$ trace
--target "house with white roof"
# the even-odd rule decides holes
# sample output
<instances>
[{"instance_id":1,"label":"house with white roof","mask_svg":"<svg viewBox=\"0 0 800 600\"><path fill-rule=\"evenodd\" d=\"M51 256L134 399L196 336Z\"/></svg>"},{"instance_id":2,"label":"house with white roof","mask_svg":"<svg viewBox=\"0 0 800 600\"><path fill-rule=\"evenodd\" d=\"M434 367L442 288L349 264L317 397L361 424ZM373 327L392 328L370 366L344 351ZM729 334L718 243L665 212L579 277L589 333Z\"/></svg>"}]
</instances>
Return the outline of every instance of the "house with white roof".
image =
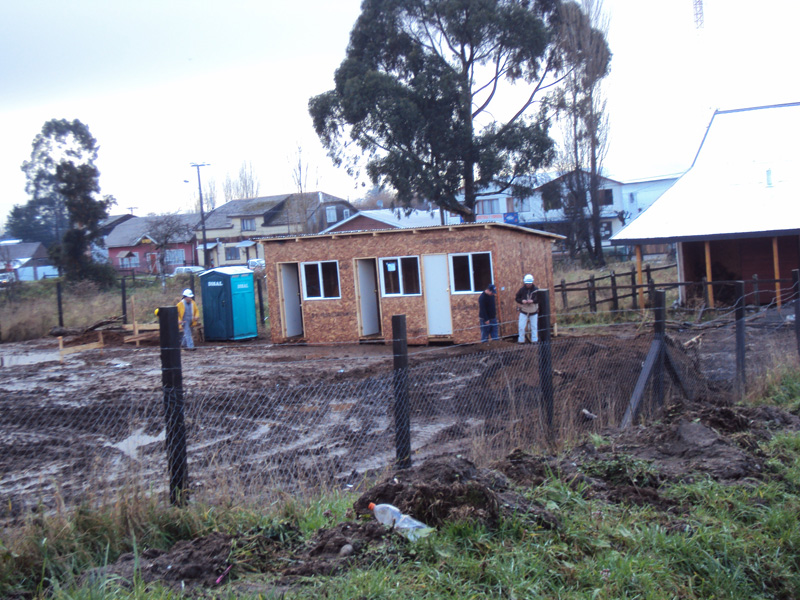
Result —
<instances>
[{"instance_id":1,"label":"house with white roof","mask_svg":"<svg viewBox=\"0 0 800 600\"><path fill-rule=\"evenodd\" d=\"M718 283L745 280L748 304L785 300L793 270L800 266L800 102L729 110L718 110L713 114L692 165L686 173L638 218L612 237L611 243L633 247L640 258L643 244L677 243L678 271L681 283L700 282L706 277L709 301L733 299L732 284ZM693 287L681 286L683 300L703 292L702 286ZM758 289L758 297L750 295Z\"/></svg>"}]
</instances>

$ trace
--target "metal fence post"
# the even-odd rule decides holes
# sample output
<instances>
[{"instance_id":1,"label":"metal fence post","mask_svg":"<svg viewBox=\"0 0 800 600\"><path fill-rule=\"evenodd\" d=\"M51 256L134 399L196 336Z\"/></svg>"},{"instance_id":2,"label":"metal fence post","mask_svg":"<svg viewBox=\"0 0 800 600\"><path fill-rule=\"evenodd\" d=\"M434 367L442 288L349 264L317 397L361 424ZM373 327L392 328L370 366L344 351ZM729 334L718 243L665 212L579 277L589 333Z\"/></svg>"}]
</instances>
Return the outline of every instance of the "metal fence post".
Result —
<instances>
[{"instance_id":1,"label":"metal fence post","mask_svg":"<svg viewBox=\"0 0 800 600\"><path fill-rule=\"evenodd\" d=\"M57 303L58 317L59 327L64 327L63 313L62 296L62 284L60 280L57 284Z\"/></svg>"},{"instance_id":2,"label":"metal fence post","mask_svg":"<svg viewBox=\"0 0 800 600\"><path fill-rule=\"evenodd\" d=\"M655 290L653 293L655 323L654 324L654 334L655 339L659 345L653 372L653 388L655 400L658 406L662 406L664 401L664 347L665 349L666 294L665 290Z\"/></svg>"},{"instance_id":3,"label":"metal fence post","mask_svg":"<svg viewBox=\"0 0 800 600\"><path fill-rule=\"evenodd\" d=\"M550 319L550 305L549 290L539 290L539 308L538 329L539 351L539 373L543 405L548 438L553 442L553 406L554 400Z\"/></svg>"},{"instance_id":4,"label":"metal fence post","mask_svg":"<svg viewBox=\"0 0 800 600\"><path fill-rule=\"evenodd\" d=\"M745 360L746 356L745 337L745 288L744 281L738 281L735 283L736 295L735 314L736 324L735 328L736 348L736 373L737 393L740 399L744 398L746 387L746 364Z\"/></svg>"},{"instance_id":5,"label":"metal fence post","mask_svg":"<svg viewBox=\"0 0 800 600\"><path fill-rule=\"evenodd\" d=\"M634 266L632 266L630 275L631 279L631 285L632 307L633 311L638 309L638 290L636 276L636 270Z\"/></svg>"},{"instance_id":6,"label":"metal fence post","mask_svg":"<svg viewBox=\"0 0 800 600\"><path fill-rule=\"evenodd\" d=\"M392 315L392 328L394 367L393 379L395 402L395 425L396 465L398 469L411 468L411 451L410 428L408 384L408 355L407 342L406 315Z\"/></svg>"},{"instance_id":7,"label":"metal fence post","mask_svg":"<svg viewBox=\"0 0 800 600\"><path fill-rule=\"evenodd\" d=\"M180 340L177 307L171 306L158 308L162 372L162 384L164 396L165 420L165 443L170 476L169 481L169 493L170 503L174 505L185 505L188 472L182 379Z\"/></svg>"},{"instance_id":8,"label":"metal fence post","mask_svg":"<svg viewBox=\"0 0 800 600\"><path fill-rule=\"evenodd\" d=\"M257 284L258 300L260 315L261 323L263 326L266 320L264 306L262 286L262 277L257 277Z\"/></svg>"},{"instance_id":9,"label":"metal fence post","mask_svg":"<svg viewBox=\"0 0 800 600\"><path fill-rule=\"evenodd\" d=\"M120 280L121 286L121 300L122 316L122 320L123 324L128 324L127 315L126 287L126 282L124 277Z\"/></svg>"}]
</instances>

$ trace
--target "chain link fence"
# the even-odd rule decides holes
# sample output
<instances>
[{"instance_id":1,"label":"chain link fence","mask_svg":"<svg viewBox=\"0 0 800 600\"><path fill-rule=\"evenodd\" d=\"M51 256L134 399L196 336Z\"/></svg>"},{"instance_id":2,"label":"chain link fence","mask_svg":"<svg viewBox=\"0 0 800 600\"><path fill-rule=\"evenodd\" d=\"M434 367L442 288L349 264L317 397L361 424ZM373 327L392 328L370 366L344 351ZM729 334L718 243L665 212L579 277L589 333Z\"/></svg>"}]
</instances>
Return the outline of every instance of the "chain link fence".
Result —
<instances>
[{"instance_id":1,"label":"chain link fence","mask_svg":"<svg viewBox=\"0 0 800 600\"><path fill-rule=\"evenodd\" d=\"M264 380L259 389L232 392L217 388L155 391L126 404L107 402L101 391L67 402L45 403L34 413L16 410L13 396L4 396L0 413L0 518L18 517L40 505L44 510L141 491L162 492L168 489L175 444L186 453L188 497L210 502L267 500L283 493L298 494L355 487L393 467L398 453L397 374L388 363L383 371L323 378L286 385ZM475 351L454 346L452 356L415 351L403 376L407 395L411 461L416 464L435 454L456 453L484 465L520 447L554 450L587 434L619 426L638 389L643 399L634 423L655 417L662 403L675 396L703 399L733 391L736 371L736 323L731 312L700 323L671 312L666 322L666 342L670 371L643 380L642 374L654 343L652 315L636 312L640 321L596 326L560 324L558 336L538 344L491 343ZM747 381L752 383L782 361L797 362L797 335L792 306L750 312L746 318ZM549 357L552 399L543 390L543 357ZM181 428L172 428L170 416L177 405L183 407Z\"/></svg>"}]
</instances>

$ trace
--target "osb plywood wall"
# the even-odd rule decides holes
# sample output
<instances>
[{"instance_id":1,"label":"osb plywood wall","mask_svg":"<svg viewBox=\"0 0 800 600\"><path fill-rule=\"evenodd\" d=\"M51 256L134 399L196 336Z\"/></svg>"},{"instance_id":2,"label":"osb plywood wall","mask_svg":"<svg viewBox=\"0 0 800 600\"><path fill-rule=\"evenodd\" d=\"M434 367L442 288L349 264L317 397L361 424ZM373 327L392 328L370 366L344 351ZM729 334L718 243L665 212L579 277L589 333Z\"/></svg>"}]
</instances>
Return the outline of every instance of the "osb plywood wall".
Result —
<instances>
[{"instance_id":1,"label":"osb plywood wall","mask_svg":"<svg viewBox=\"0 0 800 600\"><path fill-rule=\"evenodd\" d=\"M514 296L526 272L535 275L537 287L552 288L552 239L527 232L519 228L480 225L472 227L436 228L373 233L326 235L263 241L272 338L275 343L285 341L279 293L279 263L338 260L341 299L305 300L302 305L304 333L303 339L310 343L354 342L359 339L359 323L355 259L362 259L412 255L419 256L423 291L425 274L422 264L422 255L476 252L491 252L495 283L498 287L498 310L502 336L516 333L516 311ZM389 343L392 337L391 318L397 314L405 314L409 344L428 344L425 296L421 296L380 297L380 312L383 338ZM452 342L461 343L479 340L478 293L451 295Z\"/></svg>"}]
</instances>

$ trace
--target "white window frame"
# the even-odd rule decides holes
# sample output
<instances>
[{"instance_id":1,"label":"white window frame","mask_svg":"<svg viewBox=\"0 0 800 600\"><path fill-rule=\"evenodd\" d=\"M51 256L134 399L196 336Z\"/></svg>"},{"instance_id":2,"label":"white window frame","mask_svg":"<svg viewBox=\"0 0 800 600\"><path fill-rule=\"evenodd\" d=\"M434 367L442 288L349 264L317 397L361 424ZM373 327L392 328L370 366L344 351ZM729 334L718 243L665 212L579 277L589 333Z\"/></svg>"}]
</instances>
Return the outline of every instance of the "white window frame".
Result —
<instances>
[{"instance_id":1,"label":"white window frame","mask_svg":"<svg viewBox=\"0 0 800 600\"><path fill-rule=\"evenodd\" d=\"M241 218L241 231L256 231L256 218Z\"/></svg>"},{"instance_id":2,"label":"white window frame","mask_svg":"<svg viewBox=\"0 0 800 600\"><path fill-rule=\"evenodd\" d=\"M337 220L336 206L327 206L326 209L326 222L329 224L335 223Z\"/></svg>"},{"instance_id":3,"label":"white window frame","mask_svg":"<svg viewBox=\"0 0 800 600\"><path fill-rule=\"evenodd\" d=\"M139 261L139 256L138 252L131 251L131 256L119 259L120 263L120 268L138 268L140 264Z\"/></svg>"},{"instance_id":4,"label":"white window frame","mask_svg":"<svg viewBox=\"0 0 800 600\"><path fill-rule=\"evenodd\" d=\"M415 255L404 255L406 256L384 257L379 259L379 270L381 285L381 295L384 297L422 296L422 283L420 269L420 263L419 256ZM406 293L403 278L403 272L401 264L403 258L412 258L416 259L417 273L417 281L419 285L419 292L413 293ZM384 263L387 261L397 261L399 283L401 291L400 293L387 293L384 277Z\"/></svg>"},{"instance_id":5,"label":"white window frame","mask_svg":"<svg viewBox=\"0 0 800 600\"><path fill-rule=\"evenodd\" d=\"M478 251L480 252L460 253L454 253L448 255L450 278L450 289L452 295L465 294L475 294L483 292L485 288L480 289L476 289L474 274L473 257L475 255L488 254L489 258L490 278L489 283L494 282L493 265L493 259L491 251ZM455 279L455 273L453 263L455 257L468 256L468 264L471 290L456 290Z\"/></svg>"},{"instance_id":6,"label":"white window frame","mask_svg":"<svg viewBox=\"0 0 800 600\"><path fill-rule=\"evenodd\" d=\"M499 197L490 197L486 198L481 198L476 200L475 215L485 215L500 214L503 212L500 208L500 201ZM486 210L487 206L492 208L493 210L487 212Z\"/></svg>"},{"instance_id":7,"label":"white window frame","mask_svg":"<svg viewBox=\"0 0 800 600\"><path fill-rule=\"evenodd\" d=\"M302 290L303 300L330 300L341 299L341 280L338 260L332 260L330 261L312 261L300 263L300 270ZM338 296L326 296L324 286L322 272L322 263L334 263L336 268ZM320 286L320 296L307 296L306 265L316 265Z\"/></svg>"},{"instance_id":8,"label":"white window frame","mask_svg":"<svg viewBox=\"0 0 800 600\"><path fill-rule=\"evenodd\" d=\"M241 252L237 246L225 246L225 261L228 262L233 261L237 261L241 260ZM229 258L229 252L235 252L236 256L235 258Z\"/></svg>"},{"instance_id":9,"label":"white window frame","mask_svg":"<svg viewBox=\"0 0 800 600\"><path fill-rule=\"evenodd\" d=\"M344 209L343 210L343 219L346 219L350 217L350 209L346 208Z\"/></svg>"},{"instance_id":10,"label":"white window frame","mask_svg":"<svg viewBox=\"0 0 800 600\"><path fill-rule=\"evenodd\" d=\"M165 249L165 264L170 265L181 265L185 264L186 260L186 256L185 249Z\"/></svg>"}]
</instances>

